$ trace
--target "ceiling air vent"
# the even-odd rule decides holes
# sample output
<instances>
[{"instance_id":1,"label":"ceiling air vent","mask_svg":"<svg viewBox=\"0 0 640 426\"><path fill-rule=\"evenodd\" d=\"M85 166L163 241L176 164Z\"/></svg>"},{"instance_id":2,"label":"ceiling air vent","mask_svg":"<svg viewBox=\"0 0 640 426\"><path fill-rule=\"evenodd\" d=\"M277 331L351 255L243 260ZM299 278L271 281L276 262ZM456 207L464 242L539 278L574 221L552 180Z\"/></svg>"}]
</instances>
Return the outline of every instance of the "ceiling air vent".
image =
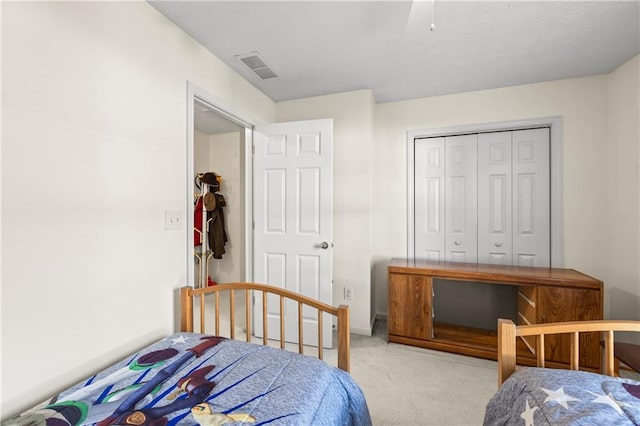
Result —
<instances>
[{"instance_id":1,"label":"ceiling air vent","mask_svg":"<svg viewBox=\"0 0 640 426\"><path fill-rule=\"evenodd\" d=\"M264 80L266 79L278 77L278 75L269 67L261 56L258 52L245 53L247 54L236 55L235 58L242 62L245 65L259 77Z\"/></svg>"}]
</instances>

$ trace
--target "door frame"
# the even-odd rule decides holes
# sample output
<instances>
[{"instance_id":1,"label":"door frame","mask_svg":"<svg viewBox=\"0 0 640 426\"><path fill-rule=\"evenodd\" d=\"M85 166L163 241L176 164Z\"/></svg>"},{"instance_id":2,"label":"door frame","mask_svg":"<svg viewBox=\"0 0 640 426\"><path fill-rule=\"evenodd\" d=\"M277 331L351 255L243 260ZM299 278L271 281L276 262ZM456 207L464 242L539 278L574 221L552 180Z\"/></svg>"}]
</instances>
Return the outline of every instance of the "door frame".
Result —
<instances>
[{"instance_id":1,"label":"door frame","mask_svg":"<svg viewBox=\"0 0 640 426\"><path fill-rule=\"evenodd\" d=\"M485 123L414 130L407 131L407 258L413 258L415 253L414 228L415 215L414 206L415 189L414 184L414 139L419 138L437 137L475 133L483 133L499 131L509 131L545 127L550 127L550 215L551 233L550 237L551 267L563 267L563 245L562 196L562 116L544 117L510 121Z\"/></svg>"},{"instance_id":2,"label":"door frame","mask_svg":"<svg viewBox=\"0 0 640 426\"><path fill-rule=\"evenodd\" d=\"M244 128L244 158L240 161L244 161L244 203L245 207L244 230L244 244L243 275L242 280L251 281L253 277L253 246L252 223L253 217L252 194L253 190L252 157L253 134L254 122L235 112L203 89L187 80L187 120L186 179L187 183L186 200L186 222L187 248L186 252L187 272L187 285L195 287L195 270L193 249L194 245L193 229L194 225L192 212L193 208L194 180L194 146L195 130L194 103L197 101L204 104L218 115Z\"/></svg>"}]
</instances>

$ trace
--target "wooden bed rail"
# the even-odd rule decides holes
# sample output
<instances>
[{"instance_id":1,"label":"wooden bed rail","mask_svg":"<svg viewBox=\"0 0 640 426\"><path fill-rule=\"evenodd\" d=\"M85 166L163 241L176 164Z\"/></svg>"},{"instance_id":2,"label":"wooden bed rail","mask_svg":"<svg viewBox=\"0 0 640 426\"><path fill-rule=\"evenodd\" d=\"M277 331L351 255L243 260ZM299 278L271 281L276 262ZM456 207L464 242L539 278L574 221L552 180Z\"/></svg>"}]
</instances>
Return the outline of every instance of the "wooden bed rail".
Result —
<instances>
[{"instance_id":1,"label":"wooden bed rail","mask_svg":"<svg viewBox=\"0 0 640 426\"><path fill-rule=\"evenodd\" d=\"M570 334L570 369L577 370L579 366L579 334L589 332L601 332L604 336L604 374L614 376L614 331L629 331L640 332L640 321L608 320L578 321L525 325L517 326L510 320L498 319L498 385L500 386L516 370L516 337L521 336L536 336L537 367L545 367L544 338L546 334Z\"/></svg>"},{"instance_id":2,"label":"wooden bed rail","mask_svg":"<svg viewBox=\"0 0 640 426\"><path fill-rule=\"evenodd\" d=\"M339 368L345 371L350 372L350 328L349 307L345 305L334 307L303 295L278 287L263 284L244 282L236 283L220 284L204 288L196 289L187 286L180 289L181 309L181 331L188 332L194 332L194 322L193 305L195 297L199 297L200 311L200 332L205 334L205 295L214 294L215 300L215 334L220 335L220 292L229 292L230 316L230 337L235 340L235 305L234 301L236 292L244 292L245 300L246 342L251 341L251 290L262 292L262 303L263 345L268 345L267 308L267 297L270 293L280 297L280 348L285 349L284 317L282 313L287 299L296 302L298 306L298 352L303 353L304 340L302 322L302 314L304 304L318 310L318 358L322 360L323 356L323 312L337 317L338 346L337 363Z\"/></svg>"}]
</instances>

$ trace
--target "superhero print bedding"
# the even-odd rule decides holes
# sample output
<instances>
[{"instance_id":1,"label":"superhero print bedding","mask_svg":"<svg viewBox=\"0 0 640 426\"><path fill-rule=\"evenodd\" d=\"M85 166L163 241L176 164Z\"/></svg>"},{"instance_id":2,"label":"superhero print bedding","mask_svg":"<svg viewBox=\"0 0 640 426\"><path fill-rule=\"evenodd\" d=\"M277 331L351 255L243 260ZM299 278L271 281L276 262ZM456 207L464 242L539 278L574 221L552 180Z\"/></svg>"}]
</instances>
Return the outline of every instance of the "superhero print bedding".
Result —
<instances>
[{"instance_id":1,"label":"superhero print bedding","mask_svg":"<svg viewBox=\"0 0 640 426\"><path fill-rule=\"evenodd\" d=\"M315 358L267 346L193 333L178 333L157 342L53 397L44 404L4 423L11 426L44 425L78 425L95 424L99 426L116 425L216 425L229 424L276 425L370 425L371 421L364 395L349 374Z\"/></svg>"}]
</instances>

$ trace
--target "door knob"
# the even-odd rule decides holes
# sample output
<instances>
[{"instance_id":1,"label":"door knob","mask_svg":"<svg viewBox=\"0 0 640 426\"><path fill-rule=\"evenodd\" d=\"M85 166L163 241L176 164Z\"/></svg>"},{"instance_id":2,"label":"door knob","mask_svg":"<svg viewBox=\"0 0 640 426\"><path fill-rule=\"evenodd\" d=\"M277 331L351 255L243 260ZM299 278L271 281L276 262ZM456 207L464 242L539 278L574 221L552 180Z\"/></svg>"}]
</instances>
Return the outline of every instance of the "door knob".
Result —
<instances>
[{"instance_id":1,"label":"door knob","mask_svg":"<svg viewBox=\"0 0 640 426\"><path fill-rule=\"evenodd\" d=\"M329 246L330 245L326 242L322 242L320 245L320 248L325 249L327 249Z\"/></svg>"}]
</instances>

